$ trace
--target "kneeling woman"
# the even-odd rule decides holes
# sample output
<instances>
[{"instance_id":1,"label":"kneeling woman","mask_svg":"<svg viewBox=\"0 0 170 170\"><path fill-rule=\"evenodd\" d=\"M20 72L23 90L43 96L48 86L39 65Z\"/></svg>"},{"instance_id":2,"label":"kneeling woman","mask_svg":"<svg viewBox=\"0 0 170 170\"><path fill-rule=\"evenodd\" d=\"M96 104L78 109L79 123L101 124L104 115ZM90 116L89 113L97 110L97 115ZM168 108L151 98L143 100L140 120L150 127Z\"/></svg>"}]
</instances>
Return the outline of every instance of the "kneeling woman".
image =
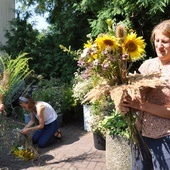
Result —
<instances>
[{"instance_id":1,"label":"kneeling woman","mask_svg":"<svg viewBox=\"0 0 170 170\"><path fill-rule=\"evenodd\" d=\"M31 97L27 96L20 96L19 99L19 103L22 108L30 113L30 116L31 118L27 125L21 130L21 133L26 134L35 131L35 132L32 138L33 144L37 144L39 145L37 146L42 148L48 146L51 142L54 137L54 134L58 131L58 127L57 114L54 109L51 105L45 102L41 101L34 101ZM33 126L35 122L36 118L37 118L39 122L38 125Z\"/></svg>"}]
</instances>

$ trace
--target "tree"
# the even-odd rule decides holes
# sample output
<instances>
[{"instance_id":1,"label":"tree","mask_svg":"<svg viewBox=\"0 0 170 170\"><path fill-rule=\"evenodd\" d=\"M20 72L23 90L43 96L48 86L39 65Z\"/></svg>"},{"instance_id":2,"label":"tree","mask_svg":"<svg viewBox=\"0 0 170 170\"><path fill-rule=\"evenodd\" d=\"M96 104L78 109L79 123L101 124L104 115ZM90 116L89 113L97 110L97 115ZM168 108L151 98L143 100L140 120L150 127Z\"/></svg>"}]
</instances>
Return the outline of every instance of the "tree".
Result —
<instances>
[{"instance_id":1,"label":"tree","mask_svg":"<svg viewBox=\"0 0 170 170\"><path fill-rule=\"evenodd\" d=\"M35 69L37 73L40 73L47 77L62 77L65 81L70 81L76 68L76 61L74 61L74 57L70 55L66 55L59 47L60 44L66 46L66 47L71 46L74 51L82 48L83 44L87 39L86 35L90 33L94 37L100 33L106 32L107 28L106 19L114 19L116 23L120 22L124 22L133 29L136 30L138 35L143 36L147 44L146 49L147 53L147 57L153 56L155 55L150 44L150 37L151 31L156 24L162 20L170 18L170 13L169 9L170 5L170 0L130 0L108 0L106 1L98 0L31 0L19 0L22 4L24 10L29 6L34 6L35 12L36 12L42 15L46 13L48 14L46 20L52 25L46 32L39 34L35 31L24 33L30 29L26 22L24 21L17 23L18 27L24 24L28 26L19 31L15 30L13 35L9 36L9 40L7 43L13 48L7 48L11 53L18 52L21 50L28 53L33 56L32 64L31 68ZM137 68L140 63L136 63L136 68ZM11 42L11 38L16 40Z\"/></svg>"}]
</instances>

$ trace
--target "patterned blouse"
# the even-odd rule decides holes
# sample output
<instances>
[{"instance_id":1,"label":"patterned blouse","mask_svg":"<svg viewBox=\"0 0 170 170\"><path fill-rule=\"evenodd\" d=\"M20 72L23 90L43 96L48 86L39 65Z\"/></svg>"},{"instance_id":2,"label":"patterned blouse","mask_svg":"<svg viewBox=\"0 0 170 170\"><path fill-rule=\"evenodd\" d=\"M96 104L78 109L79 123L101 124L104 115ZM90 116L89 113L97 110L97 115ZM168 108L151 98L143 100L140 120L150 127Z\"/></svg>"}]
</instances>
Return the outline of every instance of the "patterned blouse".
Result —
<instances>
[{"instance_id":1,"label":"patterned blouse","mask_svg":"<svg viewBox=\"0 0 170 170\"><path fill-rule=\"evenodd\" d=\"M168 81L169 86L165 87L159 87L155 89L148 89L145 100L149 102L150 103L161 105L164 105L170 103L170 63L164 65L163 66L157 56L156 58L151 59L147 60L140 66L139 70L141 74L145 75L158 72L159 73L161 73L161 79L166 80L167 83ZM157 116L147 112L140 112L139 115L137 123L138 130L142 133L142 136L145 136L151 138L159 138L168 135L170 135L170 119Z\"/></svg>"}]
</instances>

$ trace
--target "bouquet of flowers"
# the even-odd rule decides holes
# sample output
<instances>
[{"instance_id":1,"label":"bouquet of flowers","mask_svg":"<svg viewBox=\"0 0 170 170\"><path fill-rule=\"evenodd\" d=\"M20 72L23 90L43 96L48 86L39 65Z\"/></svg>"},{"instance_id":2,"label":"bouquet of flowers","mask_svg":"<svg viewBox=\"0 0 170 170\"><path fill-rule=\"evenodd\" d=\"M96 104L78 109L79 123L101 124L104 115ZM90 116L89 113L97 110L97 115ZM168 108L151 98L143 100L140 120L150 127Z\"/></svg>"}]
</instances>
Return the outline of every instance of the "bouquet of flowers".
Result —
<instances>
[{"instance_id":1,"label":"bouquet of flowers","mask_svg":"<svg viewBox=\"0 0 170 170\"><path fill-rule=\"evenodd\" d=\"M113 30L111 20L107 20L108 26L110 31L107 33L98 35L96 39L92 41L92 38L84 44L84 48L79 58L78 62L78 66L85 69L89 74L91 76L96 76L103 80L87 93L83 102L87 102L88 101L93 102L99 99L105 95L110 95L115 105L116 112L120 111L119 107L121 102L125 95L129 95L133 100L137 95L141 97L141 89L150 87L153 88L162 84L157 74L147 75L149 76L143 76L134 72L133 74L128 72L132 63L140 59L143 59L145 55L145 48L146 44L142 36L138 36L134 30L128 28L121 24L116 26ZM131 139L137 144L136 137L137 132L135 124L136 116L135 111L132 110L131 113L126 114L125 119L127 122L129 128Z\"/></svg>"},{"instance_id":2,"label":"bouquet of flowers","mask_svg":"<svg viewBox=\"0 0 170 170\"><path fill-rule=\"evenodd\" d=\"M136 61L142 58L145 54L145 43L143 38L141 37L137 37L137 35L133 30L126 28L122 25L118 25L115 32L110 32L105 34L101 34L93 41L92 39L88 41L84 45L84 49L78 61L78 66L82 68L85 68L91 74L96 74L103 78L111 85L116 85L125 84L127 81L127 77L126 77L128 69L127 64L127 62L131 63Z\"/></svg>"}]
</instances>

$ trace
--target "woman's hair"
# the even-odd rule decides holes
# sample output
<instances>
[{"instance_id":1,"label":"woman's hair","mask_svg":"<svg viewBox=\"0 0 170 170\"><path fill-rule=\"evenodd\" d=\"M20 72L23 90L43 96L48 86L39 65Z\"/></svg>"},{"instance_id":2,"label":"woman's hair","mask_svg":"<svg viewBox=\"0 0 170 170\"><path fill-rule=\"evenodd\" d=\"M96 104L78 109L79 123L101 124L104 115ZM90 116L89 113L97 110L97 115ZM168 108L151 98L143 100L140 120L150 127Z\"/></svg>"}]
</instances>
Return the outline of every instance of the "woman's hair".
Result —
<instances>
[{"instance_id":1,"label":"woman's hair","mask_svg":"<svg viewBox=\"0 0 170 170\"><path fill-rule=\"evenodd\" d=\"M166 36L170 38L170 19L166 20L165 20L161 22L157 25L155 26L152 32L150 40L153 45L155 38L155 36L156 32L160 31L162 33Z\"/></svg>"},{"instance_id":2,"label":"woman's hair","mask_svg":"<svg viewBox=\"0 0 170 170\"><path fill-rule=\"evenodd\" d=\"M35 105L35 102L33 98L32 98L28 95L23 95L19 97L19 104L25 103L28 104L28 108L31 109L33 109Z\"/></svg>"}]
</instances>

